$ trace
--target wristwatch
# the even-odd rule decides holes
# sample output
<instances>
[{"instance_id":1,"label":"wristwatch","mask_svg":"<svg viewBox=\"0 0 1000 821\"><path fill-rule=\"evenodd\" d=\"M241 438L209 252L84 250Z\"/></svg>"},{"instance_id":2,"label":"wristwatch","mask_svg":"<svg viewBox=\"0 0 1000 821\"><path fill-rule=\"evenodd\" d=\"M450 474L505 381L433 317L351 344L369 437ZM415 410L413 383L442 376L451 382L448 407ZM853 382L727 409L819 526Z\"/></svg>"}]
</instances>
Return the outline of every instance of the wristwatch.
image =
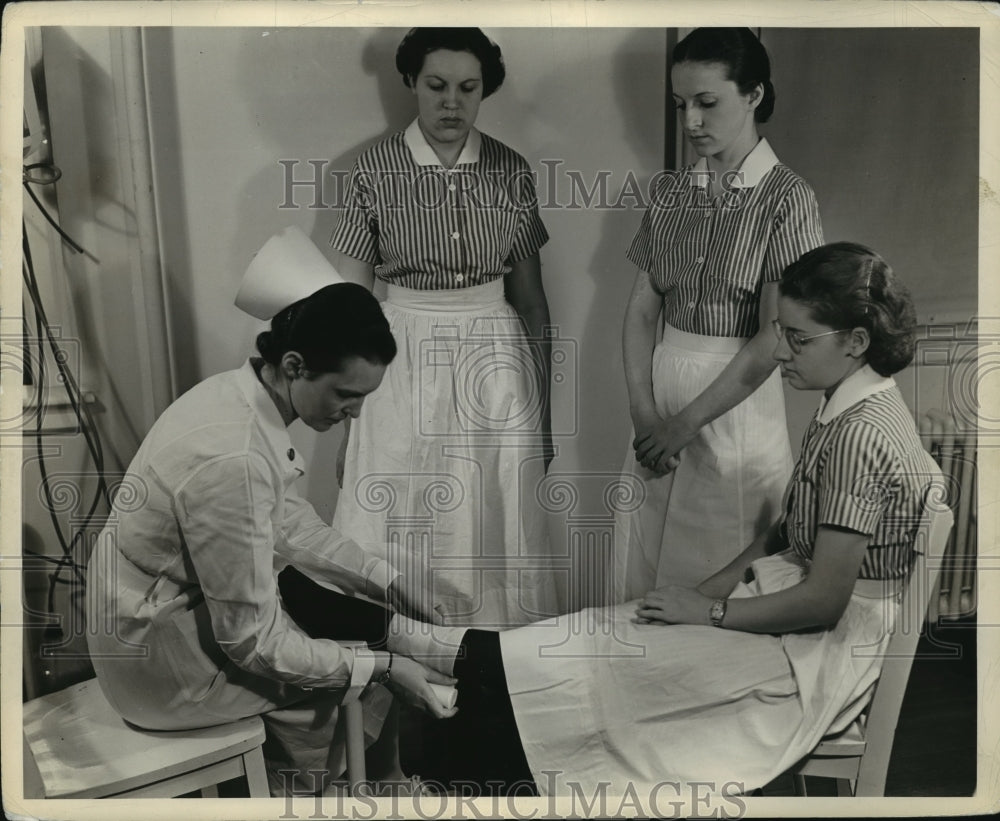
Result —
<instances>
[{"instance_id":1,"label":"wristwatch","mask_svg":"<svg viewBox=\"0 0 1000 821\"><path fill-rule=\"evenodd\" d=\"M389 684L393 660L393 656L392 652L389 652L389 661L385 670L375 679L375 683L385 686Z\"/></svg>"},{"instance_id":2,"label":"wristwatch","mask_svg":"<svg viewBox=\"0 0 1000 821\"><path fill-rule=\"evenodd\" d=\"M718 599L713 601L710 607L709 614L711 624L716 627L722 627L722 622L725 616L727 608L727 600L723 599Z\"/></svg>"}]
</instances>

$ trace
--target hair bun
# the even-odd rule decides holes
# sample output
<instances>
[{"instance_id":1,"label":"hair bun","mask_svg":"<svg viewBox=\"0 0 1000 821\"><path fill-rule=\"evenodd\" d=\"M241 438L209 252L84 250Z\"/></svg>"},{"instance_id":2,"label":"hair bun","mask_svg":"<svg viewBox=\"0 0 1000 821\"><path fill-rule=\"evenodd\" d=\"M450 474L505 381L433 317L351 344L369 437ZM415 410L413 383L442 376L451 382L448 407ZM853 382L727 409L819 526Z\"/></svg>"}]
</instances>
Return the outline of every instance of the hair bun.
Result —
<instances>
[{"instance_id":1,"label":"hair bun","mask_svg":"<svg viewBox=\"0 0 1000 821\"><path fill-rule=\"evenodd\" d=\"M257 348L262 358L271 365L278 365L285 354L293 350L302 357L307 370L319 373L339 370L346 357L357 357L385 365L392 361L396 353L396 345L387 321L378 302L368 289L356 283L341 282L327 285L308 297L287 307L272 318L270 329L261 332L256 339Z\"/></svg>"},{"instance_id":2,"label":"hair bun","mask_svg":"<svg viewBox=\"0 0 1000 821\"><path fill-rule=\"evenodd\" d=\"M266 361L271 362L275 351L274 336L271 331L262 331L256 338L256 346L262 358Z\"/></svg>"},{"instance_id":3,"label":"hair bun","mask_svg":"<svg viewBox=\"0 0 1000 821\"><path fill-rule=\"evenodd\" d=\"M754 117L757 122L764 123L768 121L772 115L774 110L776 95L773 83L769 78L763 82L763 95L760 103L755 111Z\"/></svg>"}]
</instances>

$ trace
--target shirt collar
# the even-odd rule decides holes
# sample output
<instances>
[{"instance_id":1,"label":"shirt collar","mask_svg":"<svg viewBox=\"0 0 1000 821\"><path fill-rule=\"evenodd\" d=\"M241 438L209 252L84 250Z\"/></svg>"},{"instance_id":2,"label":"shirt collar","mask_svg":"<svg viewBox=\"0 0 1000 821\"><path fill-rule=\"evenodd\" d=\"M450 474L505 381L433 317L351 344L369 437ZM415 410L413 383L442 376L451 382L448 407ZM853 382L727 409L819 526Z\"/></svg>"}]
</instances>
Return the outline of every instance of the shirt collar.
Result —
<instances>
[{"instance_id":1,"label":"shirt collar","mask_svg":"<svg viewBox=\"0 0 1000 821\"><path fill-rule=\"evenodd\" d=\"M851 407L869 396L894 386L896 381L891 377L884 377L876 373L868 364L846 378L836 389L829 399L824 396L821 400L817 416L817 422L826 425L839 415Z\"/></svg>"},{"instance_id":2,"label":"shirt collar","mask_svg":"<svg viewBox=\"0 0 1000 821\"><path fill-rule=\"evenodd\" d=\"M257 419L266 440L273 450L279 464L285 465L296 470L301 474L305 473L304 461L299 453L292 446L288 431L277 407L258 378L251 359L248 359L243 366L235 372L238 385Z\"/></svg>"},{"instance_id":3,"label":"shirt collar","mask_svg":"<svg viewBox=\"0 0 1000 821\"><path fill-rule=\"evenodd\" d=\"M738 173L733 175L733 179L729 181L729 186L733 188L750 188L756 186L773 167L780 163L765 137L761 138L755 147L744 159L740 166ZM709 180L707 158L701 156L690 174L690 185L705 188Z\"/></svg>"},{"instance_id":4,"label":"shirt collar","mask_svg":"<svg viewBox=\"0 0 1000 821\"><path fill-rule=\"evenodd\" d=\"M407 128L404 133L404 140L416 163L421 166L443 166L440 160L426 139L419 126L418 120L414 120ZM455 165L477 163L479 159L481 142L481 133L473 126L468 133L465 144L457 160Z\"/></svg>"}]
</instances>

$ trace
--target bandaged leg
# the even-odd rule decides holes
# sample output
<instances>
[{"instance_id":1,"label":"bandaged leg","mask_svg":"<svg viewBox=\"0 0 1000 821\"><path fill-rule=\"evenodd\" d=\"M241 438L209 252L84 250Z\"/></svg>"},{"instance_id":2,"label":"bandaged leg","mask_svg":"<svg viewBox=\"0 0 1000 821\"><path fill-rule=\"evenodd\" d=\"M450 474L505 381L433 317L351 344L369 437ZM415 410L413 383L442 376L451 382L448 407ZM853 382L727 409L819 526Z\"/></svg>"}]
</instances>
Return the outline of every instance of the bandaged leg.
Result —
<instances>
[{"instance_id":1,"label":"bandaged leg","mask_svg":"<svg viewBox=\"0 0 1000 821\"><path fill-rule=\"evenodd\" d=\"M458 679L458 703L460 718L435 719L419 714L422 755L417 769L420 775L442 783L461 781L493 785L533 784L520 743L507 690L498 633L464 627L431 625L397 614L392 615L379 605L354 599L321 588L289 567L278 578L286 608L310 635L338 640L360 639L377 648L408 656L435 670Z\"/></svg>"},{"instance_id":2,"label":"bandaged leg","mask_svg":"<svg viewBox=\"0 0 1000 821\"><path fill-rule=\"evenodd\" d=\"M312 637L339 640L362 640L374 649L384 649L410 657L449 676L453 675L455 661L460 652L466 627L447 627L428 624L391 612L380 605L343 595L320 586L294 568L288 567L279 575L279 584L285 608L300 626Z\"/></svg>"},{"instance_id":3,"label":"bandaged leg","mask_svg":"<svg viewBox=\"0 0 1000 821\"><path fill-rule=\"evenodd\" d=\"M453 676L456 659L463 653L462 643L467 627L434 625L414 620L396 613L390 621L387 632L387 650L410 657L448 676Z\"/></svg>"}]
</instances>

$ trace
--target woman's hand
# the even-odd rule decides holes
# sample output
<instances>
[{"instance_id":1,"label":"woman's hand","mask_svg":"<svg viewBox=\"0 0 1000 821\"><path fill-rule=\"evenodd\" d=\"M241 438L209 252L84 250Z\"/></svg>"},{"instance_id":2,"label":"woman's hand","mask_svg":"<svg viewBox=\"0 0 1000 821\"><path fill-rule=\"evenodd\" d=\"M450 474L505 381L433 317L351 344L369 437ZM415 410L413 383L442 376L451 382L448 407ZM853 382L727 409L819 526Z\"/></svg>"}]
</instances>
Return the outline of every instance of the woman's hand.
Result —
<instances>
[{"instance_id":1,"label":"woman's hand","mask_svg":"<svg viewBox=\"0 0 1000 821\"><path fill-rule=\"evenodd\" d=\"M640 441L654 436L657 426L664 422L663 418L651 407L644 409L632 409L631 414L635 437L633 441L633 448ZM676 469L680 462L680 455L672 455L662 464L656 464L651 461L642 465L662 476ZM637 455L637 461L640 461Z\"/></svg>"},{"instance_id":2,"label":"woman's hand","mask_svg":"<svg viewBox=\"0 0 1000 821\"><path fill-rule=\"evenodd\" d=\"M713 600L692 589L677 585L668 585L650 592L641 600L636 610L636 620L643 623L711 625L710 611Z\"/></svg>"},{"instance_id":3,"label":"woman's hand","mask_svg":"<svg viewBox=\"0 0 1000 821\"><path fill-rule=\"evenodd\" d=\"M397 696L407 703L417 707L437 718L450 718L458 712L457 707L445 708L431 688L429 684L453 685L457 684L457 679L443 674L405 656L394 655L392 666L387 686Z\"/></svg>"},{"instance_id":4,"label":"woman's hand","mask_svg":"<svg viewBox=\"0 0 1000 821\"><path fill-rule=\"evenodd\" d=\"M444 624L444 619L440 612L435 608L431 592L428 587L421 587L410 581L408 577L401 575L393 579L386 591L386 600L398 613L413 619L434 624Z\"/></svg>"},{"instance_id":5,"label":"woman's hand","mask_svg":"<svg viewBox=\"0 0 1000 821\"><path fill-rule=\"evenodd\" d=\"M649 470L664 474L676 469L680 461L679 453L697 434L698 430L687 423L682 415L676 415L665 419L658 417L654 420L650 419L640 420L643 426L635 425L636 436L633 442L637 461Z\"/></svg>"}]
</instances>

